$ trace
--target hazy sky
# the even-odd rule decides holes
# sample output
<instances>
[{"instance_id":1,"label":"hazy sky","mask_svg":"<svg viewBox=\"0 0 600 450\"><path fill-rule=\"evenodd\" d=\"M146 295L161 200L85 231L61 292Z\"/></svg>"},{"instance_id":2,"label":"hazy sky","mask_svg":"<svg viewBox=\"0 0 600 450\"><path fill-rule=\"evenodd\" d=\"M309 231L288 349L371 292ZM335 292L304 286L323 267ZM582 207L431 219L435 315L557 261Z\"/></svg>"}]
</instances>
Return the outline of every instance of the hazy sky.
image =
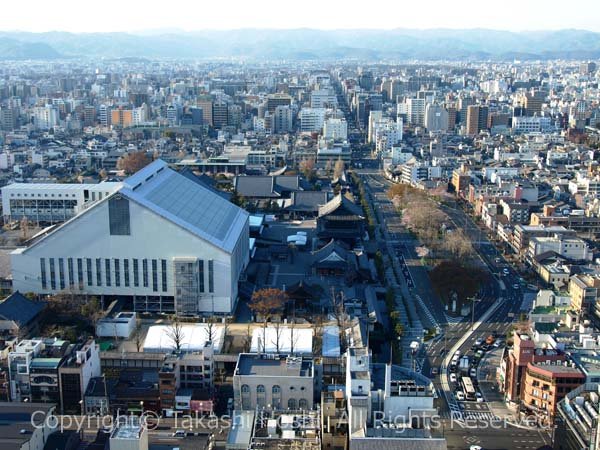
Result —
<instances>
[{"instance_id":1,"label":"hazy sky","mask_svg":"<svg viewBox=\"0 0 600 450\"><path fill-rule=\"evenodd\" d=\"M511 30L530 30L575 28L600 31L600 0L397 0L166 0L95 0L2 0L3 5L0 23L0 30L97 32L150 30L175 28L186 30L248 28L293 28L304 27L325 29L346 28L487 28Z\"/></svg>"}]
</instances>

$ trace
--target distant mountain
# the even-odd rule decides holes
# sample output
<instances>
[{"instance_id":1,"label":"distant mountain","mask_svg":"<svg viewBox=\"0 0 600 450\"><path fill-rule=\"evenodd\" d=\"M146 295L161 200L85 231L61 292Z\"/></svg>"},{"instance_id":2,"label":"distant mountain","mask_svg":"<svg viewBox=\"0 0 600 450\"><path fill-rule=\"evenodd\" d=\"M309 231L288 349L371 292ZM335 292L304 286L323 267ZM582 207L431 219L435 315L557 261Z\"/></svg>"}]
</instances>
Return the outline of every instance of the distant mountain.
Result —
<instances>
[{"instance_id":1,"label":"distant mountain","mask_svg":"<svg viewBox=\"0 0 600 450\"><path fill-rule=\"evenodd\" d=\"M340 30L292 29L288 30L257 29L185 32L178 30L159 30L135 33L85 33L77 34L62 32L34 33L20 32L0 32L0 59L46 59L62 57L119 58L127 57L150 58L215 58L228 57L252 59L293 59L298 60L351 58L376 60L381 59L492 59L496 60L569 58L576 59L600 58L600 33L570 29L554 31L515 32L481 29L457 30L446 29Z\"/></svg>"},{"instance_id":2,"label":"distant mountain","mask_svg":"<svg viewBox=\"0 0 600 450\"><path fill-rule=\"evenodd\" d=\"M31 42L18 40L0 36L0 60L11 60L34 59L54 59L62 56L51 46L41 42Z\"/></svg>"}]
</instances>

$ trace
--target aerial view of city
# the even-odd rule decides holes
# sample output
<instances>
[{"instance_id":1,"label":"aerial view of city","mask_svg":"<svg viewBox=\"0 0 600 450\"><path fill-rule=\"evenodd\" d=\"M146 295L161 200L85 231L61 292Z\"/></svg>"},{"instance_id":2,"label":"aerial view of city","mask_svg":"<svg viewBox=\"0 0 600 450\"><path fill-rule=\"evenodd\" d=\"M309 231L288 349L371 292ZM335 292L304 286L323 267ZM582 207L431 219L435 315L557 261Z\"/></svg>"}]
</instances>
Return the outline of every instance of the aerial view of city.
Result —
<instances>
[{"instance_id":1,"label":"aerial view of city","mask_svg":"<svg viewBox=\"0 0 600 450\"><path fill-rule=\"evenodd\" d=\"M379 3L257 0L207 4L185 0L160 4L107 0L99 4L61 0L21 4L7 0L0 18L0 450L600 450L600 4L593 0L536 0L485 5L475 0Z\"/></svg>"}]
</instances>

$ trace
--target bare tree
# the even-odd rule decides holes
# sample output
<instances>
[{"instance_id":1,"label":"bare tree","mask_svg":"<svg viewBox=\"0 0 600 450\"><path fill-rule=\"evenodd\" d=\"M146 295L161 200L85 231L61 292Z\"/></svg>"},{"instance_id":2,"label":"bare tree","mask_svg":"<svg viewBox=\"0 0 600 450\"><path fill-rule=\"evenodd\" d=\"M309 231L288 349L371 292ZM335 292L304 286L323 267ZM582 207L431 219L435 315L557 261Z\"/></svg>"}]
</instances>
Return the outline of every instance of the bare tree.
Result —
<instances>
[{"instance_id":1,"label":"bare tree","mask_svg":"<svg viewBox=\"0 0 600 450\"><path fill-rule=\"evenodd\" d=\"M142 329L140 320L138 319L137 318L136 325L136 326L133 332L132 338L135 344L137 352L140 352L142 347L143 341L142 337L143 337Z\"/></svg>"},{"instance_id":2,"label":"bare tree","mask_svg":"<svg viewBox=\"0 0 600 450\"><path fill-rule=\"evenodd\" d=\"M248 323L246 333L244 337L244 341L243 346L245 352L249 352L251 349L252 334L251 325L249 324Z\"/></svg>"},{"instance_id":3,"label":"bare tree","mask_svg":"<svg viewBox=\"0 0 600 450\"><path fill-rule=\"evenodd\" d=\"M206 319L206 328L205 332L206 332L207 341L209 341L214 344L214 340L216 336L216 330L217 318L213 315L212 315Z\"/></svg>"},{"instance_id":4,"label":"bare tree","mask_svg":"<svg viewBox=\"0 0 600 450\"><path fill-rule=\"evenodd\" d=\"M279 354L282 348L283 340L283 334L285 330L286 329L282 326L281 321L274 322L274 326L275 334L273 341L272 339L272 344L276 345L275 346L276 353ZM266 342L264 345L263 352L266 351Z\"/></svg>"},{"instance_id":5,"label":"bare tree","mask_svg":"<svg viewBox=\"0 0 600 450\"><path fill-rule=\"evenodd\" d=\"M300 161L299 166L300 171L309 182L312 182L316 178L315 167L315 158L304 159L304 160Z\"/></svg>"},{"instance_id":6,"label":"bare tree","mask_svg":"<svg viewBox=\"0 0 600 450\"><path fill-rule=\"evenodd\" d=\"M297 347L297 343L299 339L299 335L296 332L296 325L295 318L292 318L290 322L289 321L290 337L290 353L291 355L295 354L296 349Z\"/></svg>"},{"instance_id":7,"label":"bare tree","mask_svg":"<svg viewBox=\"0 0 600 450\"><path fill-rule=\"evenodd\" d=\"M170 325L165 332L167 336L171 341L174 352L180 352L182 348L184 338L185 338L183 326L178 317L174 316Z\"/></svg>"}]
</instances>

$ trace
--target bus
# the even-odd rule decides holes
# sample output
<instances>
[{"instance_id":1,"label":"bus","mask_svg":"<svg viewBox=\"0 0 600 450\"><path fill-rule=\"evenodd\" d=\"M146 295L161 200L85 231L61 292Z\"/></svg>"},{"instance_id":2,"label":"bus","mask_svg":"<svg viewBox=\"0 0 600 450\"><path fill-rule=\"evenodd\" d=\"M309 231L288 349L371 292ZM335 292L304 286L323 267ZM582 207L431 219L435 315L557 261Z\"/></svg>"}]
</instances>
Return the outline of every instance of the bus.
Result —
<instances>
[{"instance_id":1,"label":"bus","mask_svg":"<svg viewBox=\"0 0 600 450\"><path fill-rule=\"evenodd\" d=\"M471 378L466 376L461 378L461 380L466 400L471 401L477 400L476 399L476 392L472 382Z\"/></svg>"}]
</instances>

